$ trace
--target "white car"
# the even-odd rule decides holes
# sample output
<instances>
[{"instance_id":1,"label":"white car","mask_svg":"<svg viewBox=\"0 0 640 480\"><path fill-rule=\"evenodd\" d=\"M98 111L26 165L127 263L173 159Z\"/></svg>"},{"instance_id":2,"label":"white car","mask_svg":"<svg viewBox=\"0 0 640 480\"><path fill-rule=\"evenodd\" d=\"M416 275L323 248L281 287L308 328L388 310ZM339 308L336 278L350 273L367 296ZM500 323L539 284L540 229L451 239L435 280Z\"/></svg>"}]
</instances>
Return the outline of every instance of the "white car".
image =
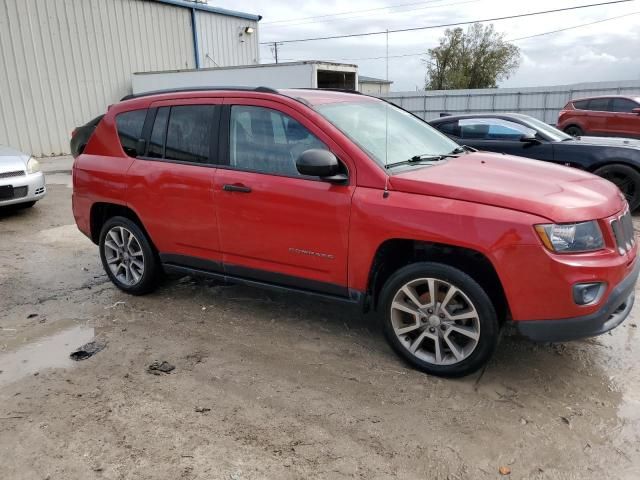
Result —
<instances>
[{"instance_id":1,"label":"white car","mask_svg":"<svg viewBox=\"0 0 640 480\"><path fill-rule=\"evenodd\" d=\"M40 170L40 166L38 161L32 157L26 154L6 146L0 145L0 207L8 205L14 205L19 204L24 207L32 207L39 200L45 196L46 190L44 174Z\"/></svg>"}]
</instances>

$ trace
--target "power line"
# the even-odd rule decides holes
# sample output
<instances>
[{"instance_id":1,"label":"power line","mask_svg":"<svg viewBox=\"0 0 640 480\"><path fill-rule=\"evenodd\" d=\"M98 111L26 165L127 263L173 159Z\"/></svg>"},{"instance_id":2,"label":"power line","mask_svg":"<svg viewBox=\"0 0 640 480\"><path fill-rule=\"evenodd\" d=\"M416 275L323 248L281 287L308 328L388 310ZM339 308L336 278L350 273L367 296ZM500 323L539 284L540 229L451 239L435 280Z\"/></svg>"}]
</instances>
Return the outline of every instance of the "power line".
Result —
<instances>
[{"instance_id":1,"label":"power line","mask_svg":"<svg viewBox=\"0 0 640 480\"><path fill-rule=\"evenodd\" d=\"M441 4L424 6L402 10L387 12L372 12L358 15L354 15L346 17L326 19L319 17L311 17L318 19L283 25L275 25L271 28L277 27L278 28L285 28L318 23L331 22L348 21L357 18L367 17L375 15L394 15L421 10L432 9L478 2L484 0L467 0L451 3ZM383 7L387 9L392 7ZM437 0L441 2L445 0ZM270 28L268 25L266 28Z\"/></svg>"},{"instance_id":2,"label":"power line","mask_svg":"<svg viewBox=\"0 0 640 480\"><path fill-rule=\"evenodd\" d=\"M606 22L634 15L640 14L640 10L626 14L607 18L587 23L572 26L561 29L550 31L540 33L523 37L505 40L507 42L514 42L537 37L563 32L569 30ZM345 58L337 58L333 60L350 61L375 60L384 59L388 57L386 56L379 56L375 57ZM389 55L388 58L399 58L404 57L421 56L427 53L423 51L423 52L394 55ZM292 61L296 59L285 59L283 60Z\"/></svg>"},{"instance_id":3,"label":"power line","mask_svg":"<svg viewBox=\"0 0 640 480\"><path fill-rule=\"evenodd\" d=\"M301 17L290 19L286 19L278 20L267 22L260 22L261 26L266 25L280 23L286 23L294 21L304 20L333 17L355 13L369 12L401 7L410 6L421 5L427 3L433 3L445 0L433 0L431 1L426 1L392 5L387 6L368 9L347 11L334 14L329 14L317 16Z\"/></svg>"},{"instance_id":4,"label":"power line","mask_svg":"<svg viewBox=\"0 0 640 480\"><path fill-rule=\"evenodd\" d=\"M630 2L635 0L612 0L614 1L603 2L549 10L499 17L477 20L450 23L446 24L433 25L420 27L414 27L401 29L389 30L388 33L394 33L414 31L457 26L479 23L492 22L540 15L581 9L593 7L624 3ZM387 34L386 30L382 31L350 34L298 39L280 40L279 43L293 43L334 39L360 37L374 35ZM269 42L261 42L261 44L273 44L273 41Z\"/></svg>"}]
</instances>

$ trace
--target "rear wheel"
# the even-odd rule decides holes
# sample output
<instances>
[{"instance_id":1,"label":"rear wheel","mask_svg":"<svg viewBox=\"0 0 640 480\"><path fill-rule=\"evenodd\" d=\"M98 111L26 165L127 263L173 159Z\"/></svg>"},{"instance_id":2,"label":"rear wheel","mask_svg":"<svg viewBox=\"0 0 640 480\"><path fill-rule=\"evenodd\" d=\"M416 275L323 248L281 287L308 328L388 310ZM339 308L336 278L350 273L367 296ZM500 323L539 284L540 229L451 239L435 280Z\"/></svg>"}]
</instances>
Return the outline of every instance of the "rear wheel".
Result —
<instances>
[{"instance_id":1,"label":"rear wheel","mask_svg":"<svg viewBox=\"0 0 640 480\"><path fill-rule=\"evenodd\" d=\"M429 374L448 377L458 377L473 373L488 361L496 347L499 331L498 321L494 306L483 288L466 273L447 265L428 262L420 262L401 268L388 279L381 293L381 306L384 333L394 350L416 367Z\"/></svg>"},{"instance_id":2,"label":"rear wheel","mask_svg":"<svg viewBox=\"0 0 640 480\"><path fill-rule=\"evenodd\" d=\"M581 128L575 125L571 125L564 129L565 133L574 137L578 137L583 135L583 132Z\"/></svg>"},{"instance_id":3,"label":"rear wheel","mask_svg":"<svg viewBox=\"0 0 640 480\"><path fill-rule=\"evenodd\" d=\"M632 167L625 165L615 164L606 165L594 171L593 173L610 181L616 185L624 195L629 205L630 210L633 211L640 206L640 173Z\"/></svg>"},{"instance_id":4,"label":"rear wheel","mask_svg":"<svg viewBox=\"0 0 640 480\"><path fill-rule=\"evenodd\" d=\"M139 295L147 293L155 289L162 271L158 258L147 236L136 223L124 217L117 216L108 220L101 229L99 244L101 258L105 271L113 283L120 289L130 294Z\"/></svg>"}]
</instances>

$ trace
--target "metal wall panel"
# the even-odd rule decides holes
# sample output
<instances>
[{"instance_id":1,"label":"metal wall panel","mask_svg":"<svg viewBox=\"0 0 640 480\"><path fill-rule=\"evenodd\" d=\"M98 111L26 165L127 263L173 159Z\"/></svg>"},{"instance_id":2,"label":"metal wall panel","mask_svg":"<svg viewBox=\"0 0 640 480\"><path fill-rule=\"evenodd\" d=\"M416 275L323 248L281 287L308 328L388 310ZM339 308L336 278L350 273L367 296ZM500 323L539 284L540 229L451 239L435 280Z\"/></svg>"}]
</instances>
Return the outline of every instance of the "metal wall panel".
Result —
<instances>
[{"instance_id":1,"label":"metal wall panel","mask_svg":"<svg viewBox=\"0 0 640 480\"><path fill-rule=\"evenodd\" d=\"M69 152L70 130L107 110L107 106L131 91L131 74L138 71L161 70L195 67L195 58L191 28L191 10L150 1L132 0L0 0L0 142L36 155L53 155Z\"/></svg>"},{"instance_id":2,"label":"metal wall panel","mask_svg":"<svg viewBox=\"0 0 640 480\"><path fill-rule=\"evenodd\" d=\"M201 68L206 68L220 66L249 65L259 63L258 32L258 26L256 21L204 12L196 10L195 15L197 28L199 52L199 63ZM254 31L250 34L245 33L245 27L252 27Z\"/></svg>"},{"instance_id":3,"label":"metal wall panel","mask_svg":"<svg viewBox=\"0 0 640 480\"><path fill-rule=\"evenodd\" d=\"M556 123L559 112L569 100L577 98L604 95L617 95L640 96L640 80L599 82L543 87L511 88L467 90L455 90L396 92L391 92L383 97L402 106L413 113L428 120L439 117L442 112L453 114L491 112L517 112L529 115L551 124Z\"/></svg>"}]
</instances>

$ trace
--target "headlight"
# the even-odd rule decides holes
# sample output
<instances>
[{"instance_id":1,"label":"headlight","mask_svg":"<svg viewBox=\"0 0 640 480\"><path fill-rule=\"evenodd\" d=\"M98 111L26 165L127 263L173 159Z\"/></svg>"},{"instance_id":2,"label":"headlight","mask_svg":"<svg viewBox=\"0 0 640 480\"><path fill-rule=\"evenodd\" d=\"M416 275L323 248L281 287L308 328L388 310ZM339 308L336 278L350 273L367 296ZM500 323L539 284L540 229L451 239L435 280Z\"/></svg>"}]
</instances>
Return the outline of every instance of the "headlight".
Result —
<instances>
[{"instance_id":1,"label":"headlight","mask_svg":"<svg viewBox=\"0 0 640 480\"><path fill-rule=\"evenodd\" d=\"M561 253L584 252L598 250L604 248L604 242L602 234L597 221L590 221L572 224L546 224L536 225L535 228L543 243L548 249L554 252Z\"/></svg>"},{"instance_id":2,"label":"headlight","mask_svg":"<svg viewBox=\"0 0 640 480\"><path fill-rule=\"evenodd\" d=\"M27 166L27 173L32 174L40 171L40 165L38 161L32 157L28 159Z\"/></svg>"}]
</instances>

